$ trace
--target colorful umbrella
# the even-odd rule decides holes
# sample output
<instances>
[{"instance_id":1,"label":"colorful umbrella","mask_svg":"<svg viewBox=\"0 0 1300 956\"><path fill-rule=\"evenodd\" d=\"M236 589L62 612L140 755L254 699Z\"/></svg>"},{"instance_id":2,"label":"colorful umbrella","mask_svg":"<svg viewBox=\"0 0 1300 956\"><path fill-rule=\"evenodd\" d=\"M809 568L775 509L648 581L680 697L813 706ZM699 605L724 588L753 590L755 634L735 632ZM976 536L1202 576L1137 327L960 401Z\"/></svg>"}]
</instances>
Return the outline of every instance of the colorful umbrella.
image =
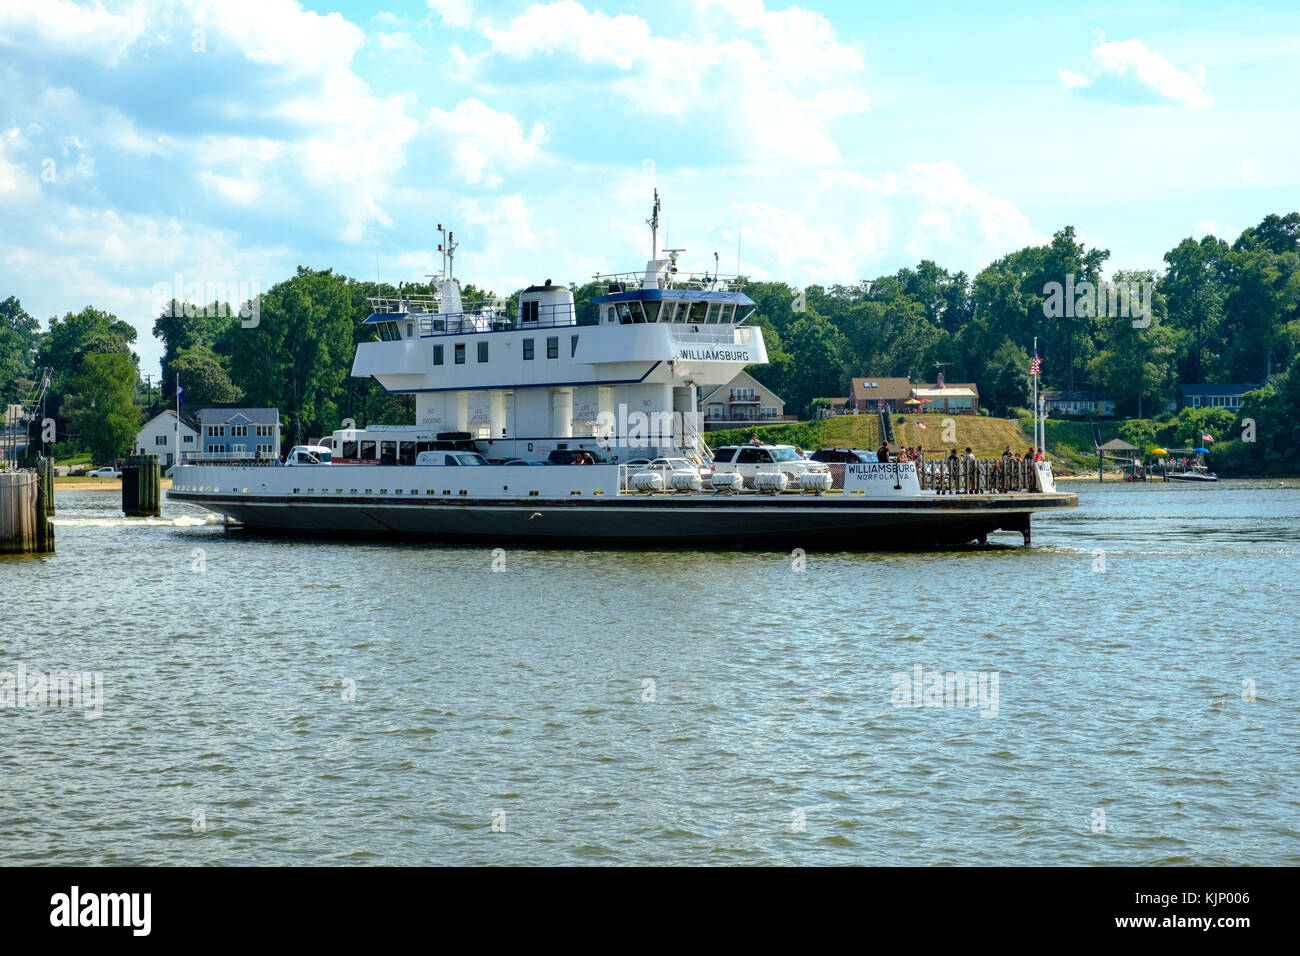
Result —
<instances>
[{"instance_id":1,"label":"colorful umbrella","mask_svg":"<svg viewBox=\"0 0 1300 956\"><path fill-rule=\"evenodd\" d=\"M1196 454L1209 454L1209 449L1203 447L1199 447L1192 450Z\"/></svg>"}]
</instances>

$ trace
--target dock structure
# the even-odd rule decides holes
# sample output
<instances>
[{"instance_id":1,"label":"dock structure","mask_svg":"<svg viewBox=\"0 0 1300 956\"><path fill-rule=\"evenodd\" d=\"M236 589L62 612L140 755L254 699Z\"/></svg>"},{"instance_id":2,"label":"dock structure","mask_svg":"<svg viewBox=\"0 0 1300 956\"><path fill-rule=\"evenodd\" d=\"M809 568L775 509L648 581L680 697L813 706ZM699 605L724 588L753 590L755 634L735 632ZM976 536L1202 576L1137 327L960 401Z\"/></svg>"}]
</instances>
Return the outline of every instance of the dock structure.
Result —
<instances>
[{"instance_id":1,"label":"dock structure","mask_svg":"<svg viewBox=\"0 0 1300 956\"><path fill-rule=\"evenodd\" d=\"M54 529L46 511L48 498L39 472L26 469L0 470L0 553L52 553L54 549Z\"/></svg>"},{"instance_id":2,"label":"dock structure","mask_svg":"<svg viewBox=\"0 0 1300 956\"><path fill-rule=\"evenodd\" d=\"M154 517L160 515L160 487L161 477L160 460L157 455L139 455L126 457L122 470L122 510L126 517Z\"/></svg>"}]
</instances>

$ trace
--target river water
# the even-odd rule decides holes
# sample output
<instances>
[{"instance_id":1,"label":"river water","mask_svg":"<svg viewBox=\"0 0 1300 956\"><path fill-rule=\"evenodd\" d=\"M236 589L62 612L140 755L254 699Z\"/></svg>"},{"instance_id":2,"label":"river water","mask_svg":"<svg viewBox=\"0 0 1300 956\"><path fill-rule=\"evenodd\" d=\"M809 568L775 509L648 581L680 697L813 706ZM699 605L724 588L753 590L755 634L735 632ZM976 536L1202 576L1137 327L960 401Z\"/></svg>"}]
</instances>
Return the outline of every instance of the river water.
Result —
<instances>
[{"instance_id":1,"label":"river water","mask_svg":"<svg viewBox=\"0 0 1300 956\"><path fill-rule=\"evenodd\" d=\"M0 558L5 607L0 666L0 864L674 863L743 864L1300 864L1300 561L1300 482L1223 482L1216 486L1072 484L1080 509L1036 519L1032 548L1007 534L985 549L899 554L623 553L547 552L264 538L224 529L195 507L166 501L162 520L122 519L113 492L59 491L55 556ZM24 670L101 672L102 702L88 691L76 707L20 706L4 677ZM930 674L973 674L946 696Z\"/></svg>"}]
</instances>

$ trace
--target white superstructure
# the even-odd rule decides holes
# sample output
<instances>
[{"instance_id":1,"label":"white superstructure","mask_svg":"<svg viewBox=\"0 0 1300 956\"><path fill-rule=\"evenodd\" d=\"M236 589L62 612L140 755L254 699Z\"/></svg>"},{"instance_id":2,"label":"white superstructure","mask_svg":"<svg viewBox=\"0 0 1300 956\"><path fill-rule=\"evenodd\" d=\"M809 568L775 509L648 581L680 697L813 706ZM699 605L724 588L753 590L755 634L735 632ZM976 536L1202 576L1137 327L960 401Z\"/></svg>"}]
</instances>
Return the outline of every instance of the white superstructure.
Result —
<instances>
[{"instance_id":1,"label":"white superstructure","mask_svg":"<svg viewBox=\"0 0 1300 956\"><path fill-rule=\"evenodd\" d=\"M376 379L388 392L415 394L417 430L432 433L465 433L488 458L542 458L555 449L603 447L620 460L684 450L704 454L697 427L698 391L728 382L747 365L768 361L761 330L744 324L755 303L717 275L689 275L678 272L679 249L653 255L641 272L596 277L607 289L580 315L571 290L547 280L522 291L514 316L498 306L465 310L451 267L455 246L449 232L437 296L376 298L366 324L375 326L379 340L358 345L351 374Z\"/></svg>"}]
</instances>

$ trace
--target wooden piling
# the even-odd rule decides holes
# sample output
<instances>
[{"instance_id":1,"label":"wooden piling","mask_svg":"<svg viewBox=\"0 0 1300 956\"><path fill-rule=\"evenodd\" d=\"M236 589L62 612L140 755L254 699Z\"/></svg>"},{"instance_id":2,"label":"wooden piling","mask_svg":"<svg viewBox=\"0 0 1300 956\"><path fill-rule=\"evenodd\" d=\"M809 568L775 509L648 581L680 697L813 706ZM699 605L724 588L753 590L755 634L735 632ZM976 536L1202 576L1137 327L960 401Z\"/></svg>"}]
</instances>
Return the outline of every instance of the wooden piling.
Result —
<instances>
[{"instance_id":1,"label":"wooden piling","mask_svg":"<svg viewBox=\"0 0 1300 956\"><path fill-rule=\"evenodd\" d=\"M160 512L160 483L161 479L160 458L155 455L130 456L125 460L122 471L122 509L125 516L158 516Z\"/></svg>"},{"instance_id":2,"label":"wooden piling","mask_svg":"<svg viewBox=\"0 0 1300 956\"><path fill-rule=\"evenodd\" d=\"M54 472L54 462L52 457L42 455L38 460L38 472L41 478L44 508L44 514L52 517L55 513ZM52 537L52 527L50 533Z\"/></svg>"},{"instance_id":3,"label":"wooden piling","mask_svg":"<svg viewBox=\"0 0 1300 956\"><path fill-rule=\"evenodd\" d=\"M48 553L53 551L54 545L52 524L44 512L45 504L40 475L34 471L24 470L0 471L0 553Z\"/></svg>"}]
</instances>

